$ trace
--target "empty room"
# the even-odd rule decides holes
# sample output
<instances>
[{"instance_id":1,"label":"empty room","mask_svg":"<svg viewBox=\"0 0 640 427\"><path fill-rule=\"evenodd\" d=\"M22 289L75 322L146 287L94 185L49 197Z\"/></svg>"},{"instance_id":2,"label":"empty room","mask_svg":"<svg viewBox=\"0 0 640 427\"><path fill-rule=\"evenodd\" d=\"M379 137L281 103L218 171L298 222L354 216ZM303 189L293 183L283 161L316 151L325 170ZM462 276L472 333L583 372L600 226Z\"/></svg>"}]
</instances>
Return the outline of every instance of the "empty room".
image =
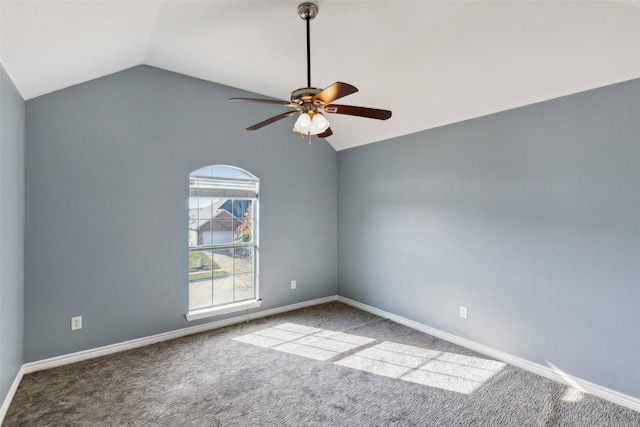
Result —
<instances>
[{"instance_id":1,"label":"empty room","mask_svg":"<svg viewBox=\"0 0 640 427\"><path fill-rule=\"evenodd\" d=\"M0 421L3 426L275 426L640 426L640 1L185 1L1 0L0 9Z\"/></svg>"}]
</instances>

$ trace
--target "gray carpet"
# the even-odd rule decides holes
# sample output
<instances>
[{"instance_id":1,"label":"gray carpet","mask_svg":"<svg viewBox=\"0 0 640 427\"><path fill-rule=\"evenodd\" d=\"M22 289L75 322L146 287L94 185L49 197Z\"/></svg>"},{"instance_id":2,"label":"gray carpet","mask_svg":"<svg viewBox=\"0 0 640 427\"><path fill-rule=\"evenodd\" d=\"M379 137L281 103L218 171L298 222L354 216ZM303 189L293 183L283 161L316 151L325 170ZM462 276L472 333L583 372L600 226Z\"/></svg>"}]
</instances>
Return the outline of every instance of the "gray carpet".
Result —
<instances>
[{"instance_id":1,"label":"gray carpet","mask_svg":"<svg viewBox=\"0 0 640 427\"><path fill-rule=\"evenodd\" d=\"M27 375L23 379L2 426L421 426L640 426L640 413L627 409L478 354L469 350L337 302L296 311Z\"/></svg>"}]
</instances>

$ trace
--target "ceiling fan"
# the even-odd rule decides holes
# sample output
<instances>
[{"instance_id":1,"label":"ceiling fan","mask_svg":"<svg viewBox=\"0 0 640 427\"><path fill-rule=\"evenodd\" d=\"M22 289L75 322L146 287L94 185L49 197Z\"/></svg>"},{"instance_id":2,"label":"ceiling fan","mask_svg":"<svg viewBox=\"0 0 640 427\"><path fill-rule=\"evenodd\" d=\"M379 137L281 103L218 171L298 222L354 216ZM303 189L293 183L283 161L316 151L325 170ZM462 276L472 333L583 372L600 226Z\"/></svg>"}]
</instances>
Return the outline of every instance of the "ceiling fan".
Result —
<instances>
[{"instance_id":1,"label":"ceiling fan","mask_svg":"<svg viewBox=\"0 0 640 427\"><path fill-rule=\"evenodd\" d=\"M334 101L358 91L356 87L346 83L337 82L324 89L311 87L310 56L310 21L318 15L318 7L315 3L304 2L297 7L298 14L306 23L307 53L307 87L294 90L291 94L291 101L265 99L245 98L231 98L232 101L246 101L281 105L293 108L293 110L282 113L247 128L250 131L256 130L282 119L300 113L293 130L303 135L316 135L321 138L326 138L333 134L328 121L322 113L350 115L381 120L385 120L391 117L392 112L388 110L338 104L333 104Z\"/></svg>"}]
</instances>

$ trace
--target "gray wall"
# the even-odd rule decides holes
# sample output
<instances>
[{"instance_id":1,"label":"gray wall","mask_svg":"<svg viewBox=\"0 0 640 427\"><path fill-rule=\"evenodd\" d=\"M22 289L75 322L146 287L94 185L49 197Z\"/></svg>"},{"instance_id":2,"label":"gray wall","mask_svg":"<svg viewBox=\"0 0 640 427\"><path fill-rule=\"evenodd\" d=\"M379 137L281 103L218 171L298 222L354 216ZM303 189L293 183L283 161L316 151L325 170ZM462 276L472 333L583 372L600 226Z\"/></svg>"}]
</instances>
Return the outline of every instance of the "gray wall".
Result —
<instances>
[{"instance_id":1,"label":"gray wall","mask_svg":"<svg viewBox=\"0 0 640 427\"><path fill-rule=\"evenodd\" d=\"M552 364L564 372L640 398L640 228L640 80L635 80L338 153L338 293L344 296L543 365ZM468 321L458 319L459 305L468 306Z\"/></svg>"},{"instance_id":2,"label":"gray wall","mask_svg":"<svg viewBox=\"0 0 640 427\"><path fill-rule=\"evenodd\" d=\"M4 400L23 362L24 266L24 170L25 126L25 102L0 64L0 405Z\"/></svg>"},{"instance_id":3,"label":"gray wall","mask_svg":"<svg viewBox=\"0 0 640 427\"><path fill-rule=\"evenodd\" d=\"M251 133L243 129L282 111L263 104L231 103L228 97L256 95L146 66L141 66L27 101L26 155L25 312L25 362L33 361L191 326L221 317L187 323L184 317L188 307L187 268L187 218L188 176L191 171L210 164L226 164L243 168L261 179L260 210L260 295L263 300L261 310L336 294L337 270L337 205L337 154L326 142L319 140L310 148L291 131L292 124L285 120ZM83 330L70 332L70 317L83 315ZM290 280L297 279L297 290L290 290Z\"/></svg>"},{"instance_id":4,"label":"gray wall","mask_svg":"<svg viewBox=\"0 0 640 427\"><path fill-rule=\"evenodd\" d=\"M32 361L159 333L209 321L187 323L183 316L187 309L187 178L190 171L208 164L231 164L261 177L261 295L265 309L330 295L339 294L541 364L552 364L570 374L640 398L639 368L640 276L640 79L387 141L335 153L328 144L319 141L310 148L290 132L290 123L278 123L252 133L243 128L277 113L265 105L227 102L227 98L252 94L148 67L136 68L27 101L26 121L25 362ZM5 274L6 246L19 265L19 236L5 242L5 225L21 227L18 184L5 192L6 174L19 183L24 104L12 85L7 97L2 73L2 191L2 394L21 363L21 307L6 302L21 300L20 269ZM82 314L85 328L71 333L68 319ZM459 304L470 308L467 322L457 318ZM298 290L289 290L291 279L298 279ZM7 352L6 337L17 345ZM8 103L15 119L4 113Z\"/></svg>"}]
</instances>

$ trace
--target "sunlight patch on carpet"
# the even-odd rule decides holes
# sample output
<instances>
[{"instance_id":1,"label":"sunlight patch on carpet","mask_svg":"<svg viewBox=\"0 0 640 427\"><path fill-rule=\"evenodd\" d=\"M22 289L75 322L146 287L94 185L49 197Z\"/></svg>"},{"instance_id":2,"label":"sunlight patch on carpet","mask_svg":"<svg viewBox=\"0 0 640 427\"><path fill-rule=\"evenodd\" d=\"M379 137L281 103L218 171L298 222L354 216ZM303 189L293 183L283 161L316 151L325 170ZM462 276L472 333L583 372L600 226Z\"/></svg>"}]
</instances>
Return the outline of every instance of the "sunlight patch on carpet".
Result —
<instances>
[{"instance_id":1,"label":"sunlight patch on carpet","mask_svg":"<svg viewBox=\"0 0 640 427\"><path fill-rule=\"evenodd\" d=\"M426 349L389 342L384 342L375 346L363 350L336 362L336 364L384 376L465 394L470 394L507 365L498 361Z\"/></svg>"},{"instance_id":2,"label":"sunlight patch on carpet","mask_svg":"<svg viewBox=\"0 0 640 427\"><path fill-rule=\"evenodd\" d=\"M338 357L346 353L356 351L334 362L338 365L396 379L465 394L470 394L505 367L505 363L493 360L428 349L386 341L372 346L376 339L290 323L283 324L234 338L237 341L322 361ZM360 351L355 350L364 346Z\"/></svg>"},{"instance_id":3,"label":"sunlight patch on carpet","mask_svg":"<svg viewBox=\"0 0 640 427\"><path fill-rule=\"evenodd\" d=\"M316 328L290 323L286 323L235 338L234 340L242 342L314 359L324 361L355 349L365 344L375 341L374 339Z\"/></svg>"},{"instance_id":4,"label":"sunlight patch on carpet","mask_svg":"<svg viewBox=\"0 0 640 427\"><path fill-rule=\"evenodd\" d=\"M565 392L562 397L562 401L574 403L579 402L583 400L585 396L584 392L573 387L567 387L566 391Z\"/></svg>"}]
</instances>

